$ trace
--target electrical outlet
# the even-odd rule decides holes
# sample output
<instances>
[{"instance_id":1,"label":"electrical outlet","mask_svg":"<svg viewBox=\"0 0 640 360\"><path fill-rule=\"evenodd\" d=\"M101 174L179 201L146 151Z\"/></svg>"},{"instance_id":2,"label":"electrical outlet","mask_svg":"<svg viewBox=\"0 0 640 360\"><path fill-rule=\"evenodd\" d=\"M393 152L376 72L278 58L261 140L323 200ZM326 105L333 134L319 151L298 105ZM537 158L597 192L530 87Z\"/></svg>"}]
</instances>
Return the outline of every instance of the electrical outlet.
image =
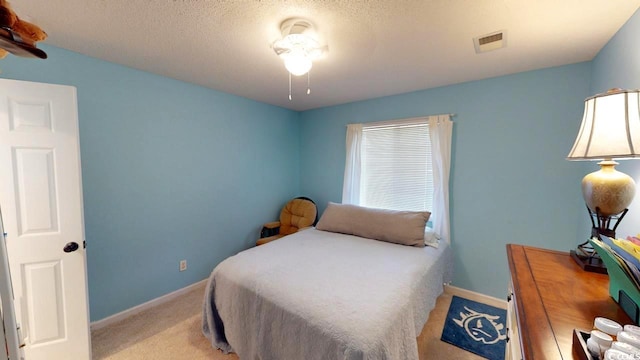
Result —
<instances>
[{"instance_id":1,"label":"electrical outlet","mask_svg":"<svg viewBox=\"0 0 640 360\"><path fill-rule=\"evenodd\" d=\"M179 271L182 271L180 272L187 270L187 260L181 260L179 264Z\"/></svg>"}]
</instances>

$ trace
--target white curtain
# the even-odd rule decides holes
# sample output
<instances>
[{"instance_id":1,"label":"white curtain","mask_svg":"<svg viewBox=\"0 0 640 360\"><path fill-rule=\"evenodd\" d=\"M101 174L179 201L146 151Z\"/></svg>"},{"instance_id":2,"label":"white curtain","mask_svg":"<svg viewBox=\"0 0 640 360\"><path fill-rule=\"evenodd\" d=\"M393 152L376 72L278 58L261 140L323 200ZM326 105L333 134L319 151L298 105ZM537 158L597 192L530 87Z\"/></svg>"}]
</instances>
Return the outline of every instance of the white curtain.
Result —
<instances>
[{"instance_id":1,"label":"white curtain","mask_svg":"<svg viewBox=\"0 0 640 360\"><path fill-rule=\"evenodd\" d=\"M346 156L342 200L342 204L359 204L360 198L361 157L362 128L363 128L362 124L350 124L347 126L346 145Z\"/></svg>"},{"instance_id":2,"label":"white curtain","mask_svg":"<svg viewBox=\"0 0 640 360\"><path fill-rule=\"evenodd\" d=\"M450 243L449 196L449 178L451 158L452 122L449 114L430 116L427 119L430 134L434 182L434 194L431 221L435 232L445 239ZM359 204L360 200L361 156L361 149L363 124L349 124L347 128L346 143L346 156L342 200L343 204Z\"/></svg>"},{"instance_id":3,"label":"white curtain","mask_svg":"<svg viewBox=\"0 0 640 360\"><path fill-rule=\"evenodd\" d=\"M432 157L434 184L434 194L432 214L432 222L434 231L444 238L448 243L450 240L449 197L449 180L451 157L451 151L452 131L453 123L450 118L450 115L429 116L429 130L432 148Z\"/></svg>"}]
</instances>

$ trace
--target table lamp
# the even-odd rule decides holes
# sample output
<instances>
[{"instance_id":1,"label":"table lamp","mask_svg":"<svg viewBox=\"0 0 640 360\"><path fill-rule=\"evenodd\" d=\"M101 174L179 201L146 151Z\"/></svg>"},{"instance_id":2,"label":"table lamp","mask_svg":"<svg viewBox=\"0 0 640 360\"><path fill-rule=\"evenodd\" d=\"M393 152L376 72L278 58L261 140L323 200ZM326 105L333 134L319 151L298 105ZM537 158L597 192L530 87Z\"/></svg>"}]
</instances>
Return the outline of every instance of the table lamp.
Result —
<instances>
[{"instance_id":1,"label":"table lamp","mask_svg":"<svg viewBox=\"0 0 640 360\"><path fill-rule=\"evenodd\" d=\"M600 170L586 175L582 181L582 192L592 223L591 237L609 236L615 238L615 230L627 212L627 208L635 194L635 182L631 177L614 169L618 163L613 160L640 157L640 90L631 90L611 89L605 93L586 98L582 123L576 140L567 158L569 160L599 160ZM606 273L606 269L597 254L587 241L571 251L571 256L585 270Z\"/></svg>"}]
</instances>

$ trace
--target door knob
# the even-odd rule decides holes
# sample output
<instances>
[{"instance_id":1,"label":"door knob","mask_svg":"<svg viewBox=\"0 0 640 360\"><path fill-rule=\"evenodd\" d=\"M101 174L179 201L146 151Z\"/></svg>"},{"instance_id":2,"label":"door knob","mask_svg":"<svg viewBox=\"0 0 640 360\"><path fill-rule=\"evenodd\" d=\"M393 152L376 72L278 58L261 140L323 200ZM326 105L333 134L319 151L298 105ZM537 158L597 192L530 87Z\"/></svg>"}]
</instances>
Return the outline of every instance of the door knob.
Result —
<instances>
[{"instance_id":1,"label":"door knob","mask_svg":"<svg viewBox=\"0 0 640 360\"><path fill-rule=\"evenodd\" d=\"M70 242L66 244L63 249L64 252L68 253L76 251L79 247L78 243L74 242Z\"/></svg>"}]
</instances>

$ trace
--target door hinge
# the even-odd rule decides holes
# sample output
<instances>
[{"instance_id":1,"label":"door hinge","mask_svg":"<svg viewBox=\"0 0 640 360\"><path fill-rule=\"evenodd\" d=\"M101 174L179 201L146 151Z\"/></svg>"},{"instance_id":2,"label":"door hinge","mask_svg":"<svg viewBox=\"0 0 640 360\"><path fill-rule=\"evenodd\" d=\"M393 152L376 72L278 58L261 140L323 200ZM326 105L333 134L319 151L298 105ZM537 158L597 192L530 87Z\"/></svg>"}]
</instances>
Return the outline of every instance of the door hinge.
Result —
<instances>
[{"instance_id":1,"label":"door hinge","mask_svg":"<svg viewBox=\"0 0 640 360\"><path fill-rule=\"evenodd\" d=\"M83 248L86 249L86 241L83 241Z\"/></svg>"},{"instance_id":2,"label":"door hinge","mask_svg":"<svg viewBox=\"0 0 640 360\"><path fill-rule=\"evenodd\" d=\"M21 349L25 347L26 345L26 343L22 335L21 327L20 324L17 324L17 329L16 327L17 332L19 345L19 349Z\"/></svg>"}]
</instances>

